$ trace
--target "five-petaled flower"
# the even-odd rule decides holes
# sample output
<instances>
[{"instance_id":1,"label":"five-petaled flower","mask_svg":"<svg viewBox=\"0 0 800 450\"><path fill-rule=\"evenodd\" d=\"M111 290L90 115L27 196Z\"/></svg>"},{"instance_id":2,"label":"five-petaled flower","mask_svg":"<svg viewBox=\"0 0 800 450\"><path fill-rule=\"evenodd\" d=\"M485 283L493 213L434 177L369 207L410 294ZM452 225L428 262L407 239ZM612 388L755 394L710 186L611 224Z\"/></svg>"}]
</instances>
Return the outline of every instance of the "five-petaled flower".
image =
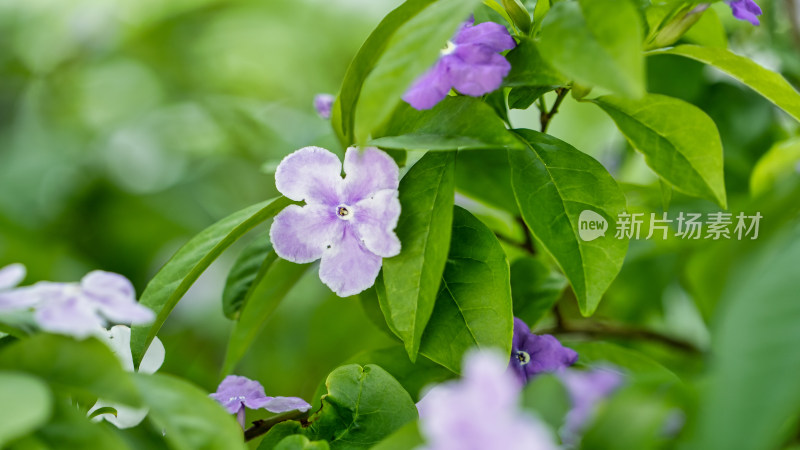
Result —
<instances>
[{"instance_id":1,"label":"five-petaled flower","mask_svg":"<svg viewBox=\"0 0 800 450\"><path fill-rule=\"evenodd\" d=\"M324 94L318 94L314 97L313 104L316 111L319 116L324 119L329 119L331 116L332 109L335 99L334 95Z\"/></svg>"},{"instance_id":2,"label":"five-petaled flower","mask_svg":"<svg viewBox=\"0 0 800 450\"><path fill-rule=\"evenodd\" d=\"M118 274L101 271L91 271L78 283L39 282L31 286L18 288L12 292L14 302L19 305L33 306L35 310L34 317L39 326L46 331L73 336L80 339L102 331L108 323L137 324L151 323L155 316L152 310L137 303L133 286L127 278Z\"/></svg>"},{"instance_id":3,"label":"five-petaled flower","mask_svg":"<svg viewBox=\"0 0 800 450\"><path fill-rule=\"evenodd\" d=\"M258 382L242 376L229 375L222 382L215 393L210 394L210 397L220 403L229 413L237 415L237 421L245 429L245 408L254 409L265 409L274 413L280 413L294 411L306 412L311 408L310 404L297 397L272 397L266 396L263 386Z\"/></svg>"},{"instance_id":4,"label":"five-petaled flower","mask_svg":"<svg viewBox=\"0 0 800 450\"><path fill-rule=\"evenodd\" d=\"M762 11L758 4L753 0L728 0L727 4L731 7L733 15L737 19L746 21L756 26L760 24L758 17L762 14Z\"/></svg>"},{"instance_id":5,"label":"five-petaled flower","mask_svg":"<svg viewBox=\"0 0 800 450\"><path fill-rule=\"evenodd\" d=\"M446 97L452 88L462 94L476 97L497 90L512 67L500 52L514 48L516 43L504 26L491 22L487 22L474 25L472 19L460 27L453 39L447 43L434 67L417 79L402 98L414 108L420 110L430 109Z\"/></svg>"},{"instance_id":6,"label":"five-petaled flower","mask_svg":"<svg viewBox=\"0 0 800 450\"><path fill-rule=\"evenodd\" d=\"M529 327L520 318L515 318L511 357L509 365L509 369L517 376L518 380L524 384L540 373L559 372L574 364L578 358L578 354L573 350L565 347L554 337L550 335L538 335L531 333Z\"/></svg>"},{"instance_id":7,"label":"five-petaled flower","mask_svg":"<svg viewBox=\"0 0 800 450\"><path fill-rule=\"evenodd\" d=\"M306 201L304 206L290 205L276 216L270 230L270 238L275 251L281 258L297 263L308 263L321 258L319 274L321 280L341 297L357 294L373 285L382 265L382 258L395 256L400 252L401 244L394 232L400 213L400 203L398 199L399 170L393 158L377 148L367 148L362 151L352 147L347 149L344 160L345 179L341 177L342 165L337 156L329 151L318 147L305 147L285 157L277 168L275 176L277 189L287 197L296 201Z\"/></svg>"},{"instance_id":8,"label":"five-petaled flower","mask_svg":"<svg viewBox=\"0 0 800 450\"><path fill-rule=\"evenodd\" d=\"M560 433L565 443L573 443L577 441L586 426L592 418L600 402L610 395L623 384L623 377L621 373L609 367L599 367L588 371L568 370L558 375L568 392L572 404Z\"/></svg>"},{"instance_id":9,"label":"five-petaled flower","mask_svg":"<svg viewBox=\"0 0 800 450\"><path fill-rule=\"evenodd\" d=\"M422 448L433 450L480 450L491 449L518 450L528 449L549 450L557 448L550 430L535 417L519 408L519 396L522 386L506 369L505 359L501 355L488 350L473 350L464 357L462 379L441 384L431 389L417 405L420 417L420 430L428 444Z\"/></svg>"}]
</instances>

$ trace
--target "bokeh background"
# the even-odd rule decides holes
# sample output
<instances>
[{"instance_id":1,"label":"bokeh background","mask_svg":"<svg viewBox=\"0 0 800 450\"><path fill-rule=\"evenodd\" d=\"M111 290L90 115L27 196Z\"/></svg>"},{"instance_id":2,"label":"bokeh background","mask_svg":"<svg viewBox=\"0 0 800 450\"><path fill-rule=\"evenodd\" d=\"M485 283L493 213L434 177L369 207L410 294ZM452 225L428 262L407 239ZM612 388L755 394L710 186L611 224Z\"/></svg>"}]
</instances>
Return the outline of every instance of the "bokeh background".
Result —
<instances>
[{"instance_id":1,"label":"bokeh background","mask_svg":"<svg viewBox=\"0 0 800 450\"><path fill-rule=\"evenodd\" d=\"M310 144L340 150L327 122L314 114L311 98L318 92L336 93L349 62L372 29L401 0L24 0L0 0L0 265L21 261L29 268L28 282L43 280L73 281L94 268L118 272L130 277L139 292L170 255L195 233L237 209L276 196L272 172L284 154ZM237 372L261 380L270 395L311 396L326 373L361 349L385 347L393 341L369 321L358 300L335 298L311 271L273 315ZM633 242L625 266L598 315L652 327L706 348L708 344L707 314L726 281L731 254L747 255L749 242L676 242L672 240ZM761 210L774 227L791 214L771 179L765 189L771 200L764 202L751 189L752 168L773 145L798 135L797 125L756 94L701 64L675 57L661 56L648 59L650 90L676 96L698 105L717 122L725 148L725 169L731 212ZM221 313L220 297L226 274L241 244L212 266L187 295L160 334L168 350L163 372L178 374L213 392L231 323ZM597 107L574 102L570 96L549 131L602 161L626 187L631 211L659 211L664 201L657 179ZM727 31L731 49L783 74L796 85L800 82L800 11L790 15L787 1L760 1L766 13L759 29L732 19L724 3L713 6ZM654 346L647 352L680 373L695 371L699 362ZM715 211L712 204L673 194L669 211ZM539 119L534 111L512 113L513 125L535 127ZM786 172L775 176L798 176L792 167Z\"/></svg>"}]
</instances>

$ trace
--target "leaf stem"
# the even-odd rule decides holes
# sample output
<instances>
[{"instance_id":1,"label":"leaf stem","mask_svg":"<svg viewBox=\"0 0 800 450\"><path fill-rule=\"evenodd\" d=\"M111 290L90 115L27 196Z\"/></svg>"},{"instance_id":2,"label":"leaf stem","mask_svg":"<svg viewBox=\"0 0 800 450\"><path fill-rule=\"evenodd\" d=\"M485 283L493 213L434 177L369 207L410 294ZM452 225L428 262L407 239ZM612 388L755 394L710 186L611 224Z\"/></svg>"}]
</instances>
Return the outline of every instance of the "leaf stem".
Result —
<instances>
[{"instance_id":1,"label":"leaf stem","mask_svg":"<svg viewBox=\"0 0 800 450\"><path fill-rule=\"evenodd\" d=\"M569 88L562 88L564 87L556 89L557 97L554 103L549 111L545 111L546 109L544 106L544 99L542 96L542 111L540 117L541 132L544 133L547 131L549 125L552 118L556 115L561 104L569 91Z\"/></svg>"},{"instance_id":2,"label":"leaf stem","mask_svg":"<svg viewBox=\"0 0 800 450\"><path fill-rule=\"evenodd\" d=\"M537 334L554 334L558 335L573 334L582 335L592 337L615 337L629 339L643 339L661 343L686 352L694 354L702 354L703 352L693 344L689 342L658 333L652 330L628 327L622 325L603 322L597 322L581 321L581 323L571 323L564 321L562 316L560 325L553 328L537 331Z\"/></svg>"},{"instance_id":3,"label":"leaf stem","mask_svg":"<svg viewBox=\"0 0 800 450\"><path fill-rule=\"evenodd\" d=\"M274 416L270 418L261 420L254 421L252 426L244 431L244 437L245 441L249 441L268 432L274 426L282 422L292 420L298 420L304 423L310 413L309 411L303 412L296 410Z\"/></svg>"}]
</instances>

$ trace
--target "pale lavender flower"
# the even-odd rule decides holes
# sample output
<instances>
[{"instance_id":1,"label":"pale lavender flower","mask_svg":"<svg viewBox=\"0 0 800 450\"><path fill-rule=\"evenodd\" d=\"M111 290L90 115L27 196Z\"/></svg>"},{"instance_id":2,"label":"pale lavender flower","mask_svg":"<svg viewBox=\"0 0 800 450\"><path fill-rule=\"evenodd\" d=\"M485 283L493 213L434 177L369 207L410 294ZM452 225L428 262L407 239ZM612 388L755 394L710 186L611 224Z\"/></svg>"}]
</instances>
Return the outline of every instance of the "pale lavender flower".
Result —
<instances>
[{"instance_id":1,"label":"pale lavender flower","mask_svg":"<svg viewBox=\"0 0 800 450\"><path fill-rule=\"evenodd\" d=\"M335 100L335 96L328 94L317 94L314 98L313 104L316 111L321 118L325 119L329 119L331 116L332 108Z\"/></svg>"},{"instance_id":2,"label":"pale lavender flower","mask_svg":"<svg viewBox=\"0 0 800 450\"><path fill-rule=\"evenodd\" d=\"M441 51L441 55L434 67L417 79L402 98L414 108L420 110L430 109L447 96L452 87L460 93L475 97L483 95L498 89L511 68L510 63L499 52L514 48L516 43L504 26L490 21L476 25L470 20L461 26L452 41L448 41L447 46Z\"/></svg>"},{"instance_id":3,"label":"pale lavender flower","mask_svg":"<svg viewBox=\"0 0 800 450\"><path fill-rule=\"evenodd\" d=\"M0 311L26 308L32 305L30 299L20 294L20 289L15 290L18 284L22 282L26 275L26 270L24 265L18 263L14 263L6 266L0 269Z\"/></svg>"},{"instance_id":4,"label":"pale lavender flower","mask_svg":"<svg viewBox=\"0 0 800 450\"><path fill-rule=\"evenodd\" d=\"M761 23L758 18L762 13L762 11L758 4L753 0L736 0L730 1L730 0L726 2L731 8L734 17L740 20L750 22L753 26L757 26Z\"/></svg>"},{"instance_id":5,"label":"pale lavender flower","mask_svg":"<svg viewBox=\"0 0 800 450\"><path fill-rule=\"evenodd\" d=\"M557 448L550 430L536 418L520 408L518 403L521 385L515 377L506 370L505 358L494 352L476 350L467 354L464 360L463 375L460 380L443 383L433 388L418 404L421 434L427 439L425 449L436 450L484 450L488 449L521 450L526 449L549 450Z\"/></svg>"},{"instance_id":6,"label":"pale lavender flower","mask_svg":"<svg viewBox=\"0 0 800 450\"><path fill-rule=\"evenodd\" d=\"M152 322L155 316L152 310L137 303L133 286L128 279L118 274L101 271L93 271L84 276L80 283L64 283L42 282L17 290L19 296L29 303L34 305L35 310L34 317L39 326L46 331L73 336L80 339L97 333L109 323L133 324L138 325Z\"/></svg>"},{"instance_id":7,"label":"pale lavender flower","mask_svg":"<svg viewBox=\"0 0 800 450\"><path fill-rule=\"evenodd\" d=\"M272 397L266 396L263 386L258 382L242 376L229 375L222 382L215 393L208 395L221 404L229 413L237 415L237 421L245 429L245 408L252 409L265 409L274 413L281 413L295 410L305 412L311 408L310 404L297 397Z\"/></svg>"},{"instance_id":8,"label":"pale lavender flower","mask_svg":"<svg viewBox=\"0 0 800 450\"><path fill-rule=\"evenodd\" d=\"M520 382L524 384L540 373L557 372L562 371L576 362L579 355L573 350L565 347L554 337L550 335L538 335L531 333L529 327L519 318L514 319L514 331L509 369L515 374Z\"/></svg>"},{"instance_id":9,"label":"pale lavender flower","mask_svg":"<svg viewBox=\"0 0 800 450\"><path fill-rule=\"evenodd\" d=\"M344 161L345 179L341 177L342 165L337 156L329 151L318 147L305 147L285 157L277 168L275 176L277 189L289 199L306 202L304 206L290 205L276 216L270 230L270 238L275 251L281 258L297 263L309 263L321 258L319 274L321 280L341 297L357 294L373 285L382 264L382 258L395 256L400 252L401 244L394 232L400 213L400 204L398 198L399 170L393 159L381 150L369 147L361 151L352 147L347 149Z\"/></svg>"},{"instance_id":10,"label":"pale lavender flower","mask_svg":"<svg viewBox=\"0 0 800 450\"><path fill-rule=\"evenodd\" d=\"M558 375L567 389L572 405L566 417L564 426L561 431L562 437L565 443L572 443L576 442L595 412L599 403L621 386L623 382L623 377L621 373L611 368L596 368L589 371L569 370Z\"/></svg>"}]
</instances>

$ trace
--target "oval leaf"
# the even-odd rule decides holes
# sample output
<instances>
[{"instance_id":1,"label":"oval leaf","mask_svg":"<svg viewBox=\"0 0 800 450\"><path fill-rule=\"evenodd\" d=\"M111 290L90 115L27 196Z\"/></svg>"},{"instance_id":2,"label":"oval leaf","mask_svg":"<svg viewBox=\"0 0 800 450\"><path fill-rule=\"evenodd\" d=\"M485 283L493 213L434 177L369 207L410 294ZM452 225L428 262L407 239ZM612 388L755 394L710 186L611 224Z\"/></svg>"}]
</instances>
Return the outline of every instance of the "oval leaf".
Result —
<instances>
[{"instance_id":1,"label":"oval leaf","mask_svg":"<svg viewBox=\"0 0 800 450\"><path fill-rule=\"evenodd\" d=\"M203 272L222 252L247 232L259 224L274 216L293 201L283 197L256 204L232 214L207 228L187 242L162 268L149 283L142 294L140 303L154 310L157 316L151 325L132 327L131 344L135 364L137 366L154 337L180 299Z\"/></svg>"},{"instance_id":2,"label":"oval leaf","mask_svg":"<svg viewBox=\"0 0 800 450\"><path fill-rule=\"evenodd\" d=\"M421 353L429 358L454 372L459 373L464 352L473 347L494 348L510 355L513 321L508 262L506 256L495 235L481 222L463 208L454 207L453 228L448 258L433 313L422 337Z\"/></svg>"},{"instance_id":3,"label":"oval leaf","mask_svg":"<svg viewBox=\"0 0 800 450\"><path fill-rule=\"evenodd\" d=\"M562 269L574 289L582 314L588 316L594 312L603 294L620 271L627 249L628 239L618 239L612 234L616 217L625 210L625 197L616 182L600 163L566 143L550 136L530 130L516 130L517 135L528 145L528 150L508 152L512 175L512 187L525 223ZM581 240L579 230L579 217L585 209L600 215L608 225L605 233L590 241Z\"/></svg>"},{"instance_id":4,"label":"oval leaf","mask_svg":"<svg viewBox=\"0 0 800 450\"><path fill-rule=\"evenodd\" d=\"M12 440L27 434L46 422L52 413L52 398L51 393L47 385L39 379L23 373L9 372L0 372L0 405L4 405L0 410L0 447Z\"/></svg>"},{"instance_id":5,"label":"oval leaf","mask_svg":"<svg viewBox=\"0 0 800 450\"><path fill-rule=\"evenodd\" d=\"M648 165L667 182L678 190L690 195L708 199L720 205L723 209L727 207L727 201L723 173L723 150L720 136L714 121L700 109L682 100L657 94L649 94L641 99L634 100L613 96L604 96L590 101L601 107L614 121L633 147L644 155Z\"/></svg>"}]
</instances>

